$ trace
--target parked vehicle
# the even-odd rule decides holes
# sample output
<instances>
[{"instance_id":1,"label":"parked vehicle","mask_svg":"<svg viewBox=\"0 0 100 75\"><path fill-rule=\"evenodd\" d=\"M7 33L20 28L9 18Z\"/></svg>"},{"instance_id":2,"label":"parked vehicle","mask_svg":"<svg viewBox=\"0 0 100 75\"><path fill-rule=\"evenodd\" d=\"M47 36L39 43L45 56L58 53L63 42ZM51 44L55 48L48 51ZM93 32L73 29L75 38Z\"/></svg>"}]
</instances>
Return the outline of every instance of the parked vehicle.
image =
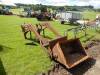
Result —
<instances>
[{"instance_id":1,"label":"parked vehicle","mask_svg":"<svg viewBox=\"0 0 100 75\"><path fill-rule=\"evenodd\" d=\"M82 19L82 15L81 12L69 11L65 12L60 12L57 14L57 18L58 16L60 21L61 21L61 24L65 24L63 23L67 22L73 23L80 19Z\"/></svg>"},{"instance_id":2,"label":"parked vehicle","mask_svg":"<svg viewBox=\"0 0 100 75\"><path fill-rule=\"evenodd\" d=\"M4 9L0 9L0 14L3 15L12 15L14 13L10 12L10 9L8 8L2 8Z\"/></svg>"},{"instance_id":3,"label":"parked vehicle","mask_svg":"<svg viewBox=\"0 0 100 75\"><path fill-rule=\"evenodd\" d=\"M48 12L41 12L41 13L37 15L37 19L40 21L48 21L52 20L52 15Z\"/></svg>"}]
</instances>

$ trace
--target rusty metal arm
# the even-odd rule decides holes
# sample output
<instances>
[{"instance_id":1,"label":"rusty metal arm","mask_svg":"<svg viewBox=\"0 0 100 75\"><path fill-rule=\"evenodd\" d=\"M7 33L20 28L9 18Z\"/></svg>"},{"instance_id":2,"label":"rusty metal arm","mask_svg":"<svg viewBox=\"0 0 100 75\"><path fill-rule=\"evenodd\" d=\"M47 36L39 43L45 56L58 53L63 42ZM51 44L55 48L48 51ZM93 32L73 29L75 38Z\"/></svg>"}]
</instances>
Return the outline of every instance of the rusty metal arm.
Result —
<instances>
[{"instance_id":1,"label":"rusty metal arm","mask_svg":"<svg viewBox=\"0 0 100 75\"><path fill-rule=\"evenodd\" d=\"M62 35L58 33L59 32L55 30L50 24L51 23L43 23L42 25L49 29L51 31L57 36L55 37L61 37Z\"/></svg>"}]
</instances>

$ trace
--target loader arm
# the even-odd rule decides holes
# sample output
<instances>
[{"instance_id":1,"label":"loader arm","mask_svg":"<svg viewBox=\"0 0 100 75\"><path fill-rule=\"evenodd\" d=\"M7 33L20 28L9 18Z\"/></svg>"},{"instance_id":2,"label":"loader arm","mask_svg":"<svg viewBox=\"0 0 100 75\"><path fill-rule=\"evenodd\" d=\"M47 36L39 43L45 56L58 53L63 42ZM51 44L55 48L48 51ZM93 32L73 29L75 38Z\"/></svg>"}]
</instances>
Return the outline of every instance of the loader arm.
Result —
<instances>
[{"instance_id":1,"label":"loader arm","mask_svg":"<svg viewBox=\"0 0 100 75\"><path fill-rule=\"evenodd\" d=\"M44 26L54 33L56 36L57 37L62 37L62 35L58 33L59 32L55 30L50 24L51 23L43 23L42 26Z\"/></svg>"}]
</instances>

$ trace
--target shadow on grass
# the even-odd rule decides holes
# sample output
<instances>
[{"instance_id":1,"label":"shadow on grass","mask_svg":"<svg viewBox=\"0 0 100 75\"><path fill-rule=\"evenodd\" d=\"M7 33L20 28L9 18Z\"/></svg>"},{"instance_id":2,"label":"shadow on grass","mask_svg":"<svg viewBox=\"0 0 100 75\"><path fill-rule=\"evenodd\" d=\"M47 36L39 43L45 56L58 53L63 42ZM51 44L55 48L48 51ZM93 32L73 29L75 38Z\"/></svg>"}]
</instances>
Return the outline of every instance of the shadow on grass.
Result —
<instances>
[{"instance_id":1,"label":"shadow on grass","mask_svg":"<svg viewBox=\"0 0 100 75\"><path fill-rule=\"evenodd\" d=\"M44 36L44 38L50 39L54 39L48 36Z\"/></svg>"},{"instance_id":2,"label":"shadow on grass","mask_svg":"<svg viewBox=\"0 0 100 75\"><path fill-rule=\"evenodd\" d=\"M37 40L32 38L27 38L27 40L33 41Z\"/></svg>"},{"instance_id":3,"label":"shadow on grass","mask_svg":"<svg viewBox=\"0 0 100 75\"><path fill-rule=\"evenodd\" d=\"M3 51L5 49L12 49L12 48L2 45L0 45L0 51Z\"/></svg>"},{"instance_id":4,"label":"shadow on grass","mask_svg":"<svg viewBox=\"0 0 100 75\"><path fill-rule=\"evenodd\" d=\"M35 39L31 38L28 38L26 39L31 41L31 42L24 44L27 45L33 45L37 46L37 44L35 44L40 42Z\"/></svg>"},{"instance_id":5,"label":"shadow on grass","mask_svg":"<svg viewBox=\"0 0 100 75\"><path fill-rule=\"evenodd\" d=\"M73 75L82 75L86 72L95 64L96 60L92 58L90 58L85 61L81 63L75 67L69 70L68 71Z\"/></svg>"},{"instance_id":6,"label":"shadow on grass","mask_svg":"<svg viewBox=\"0 0 100 75\"><path fill-rule=\"evenodd\" d=\"M100 33L100 30L95 31L98 33Z\"/></svg>"},{"instance_id":7,"label":"shadow on grass","mask_svg":"<svg viewBox=\"0 0 100 75\"><path fill-rule=\"evenodd\" d=\"M33 45L37 46L37 44L33 42L29 42L31 43L27 43L24 45Z\"/></svg>"},{"instance_id":8,"label":"shadow on grass","mask_svg":"<svg viewBox=\"0 0 100 75\"><path fill-rule=\"evenodd\" d=\"M33 41L29 43L24 44L27 45L33 45L38 46L36 45L40 44L40 41L36 39L31 38L27 38L27 40ZM51 39L52 39L52 38L48 36L44 36L44 38Z\"/></svg>"},{"instance_id":9,"label":"shadow on grass","mask_svg":"<svg viewBox=\"0 0 100 75\"><path fill-rule=\"evenodd\" d=\"M83 41L85 44L88 40L89 41L95 37L95 35L93 35L89 37L86 37L85 41L84 39Z\"/></svg>"},{"instance_id":10,"label":"shadow on grass","mask_svg":"<svg viewBox=\"0 0 100 75\"><path fill-rule=\"evenodd\" d=\"M79 24L69 23L64 23L66 24L61 24L64 25L75 26L79 26Z\"/></svg>"},{"instance_id":11,"label":"shadow on grass","mask_svg":"<svg viewBox=\"0 0 100 75\"><path fill-rule=\"evenodd\" d=\"M83 35L78 38L81 39L85 37L89 36L89 34L84 35L86 34Z\"/></svg>"},{"instance_id":12,"label":"shadow on grass","mask_svg":"<svg viewBox=\"0 0 100 75\"><path fill-rule=\"evenodd\" d=\"M8 75L6 73L3 65L1 59L0 60L0 75Z\"/></svg>"}]
</instances>

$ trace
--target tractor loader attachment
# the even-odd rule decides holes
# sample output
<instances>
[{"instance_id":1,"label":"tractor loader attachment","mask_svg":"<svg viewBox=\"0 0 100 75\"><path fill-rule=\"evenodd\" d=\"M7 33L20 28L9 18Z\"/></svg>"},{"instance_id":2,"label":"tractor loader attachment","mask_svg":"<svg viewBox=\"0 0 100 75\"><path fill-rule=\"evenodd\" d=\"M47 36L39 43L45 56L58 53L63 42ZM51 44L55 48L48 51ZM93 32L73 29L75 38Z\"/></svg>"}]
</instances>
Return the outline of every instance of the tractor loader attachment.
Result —
<instances>
[{"instance_id":1,"label":"tractor loader attachment","mask_svg":"<svg viewBox=\"0 0 100 75\"><path fill-rule=\"evenodd\" d=\"M89 58L84 48L83 48L81 43L79 39L77 38L68 40L66 36L61 36L57 31L56 33L55 28L54 30L52 26L47 23L46 23L41 26L45 26L45 27L50 29L57 37L54 39L53 40L45 38L42 36L41 35L38 31L38 30L37 26L29 24L28 26L27 26L30 31L34 33L37 38L40 42L40 46L41 45L43 49L45 48L49 55L51 59L53 59L62 64L67 68L70 69L74 67L80 63L84 61Z\"/></svg>"},{"instance_id":2,"label":"tractor loader attachment","mask_svg":"<svg viewBox=\"0 0 100 75\"><path fill-rule=\"evenodd\" d=\"M85 50L82 46L79 39L72 39L68 40L64 38L60 38L49 42L49 48L50 52L53 52L51 53L53 58L54 58L54 60L58 61L69 69L77 65L85 60L89 58Z\"/></svg>"}]
</instances>

